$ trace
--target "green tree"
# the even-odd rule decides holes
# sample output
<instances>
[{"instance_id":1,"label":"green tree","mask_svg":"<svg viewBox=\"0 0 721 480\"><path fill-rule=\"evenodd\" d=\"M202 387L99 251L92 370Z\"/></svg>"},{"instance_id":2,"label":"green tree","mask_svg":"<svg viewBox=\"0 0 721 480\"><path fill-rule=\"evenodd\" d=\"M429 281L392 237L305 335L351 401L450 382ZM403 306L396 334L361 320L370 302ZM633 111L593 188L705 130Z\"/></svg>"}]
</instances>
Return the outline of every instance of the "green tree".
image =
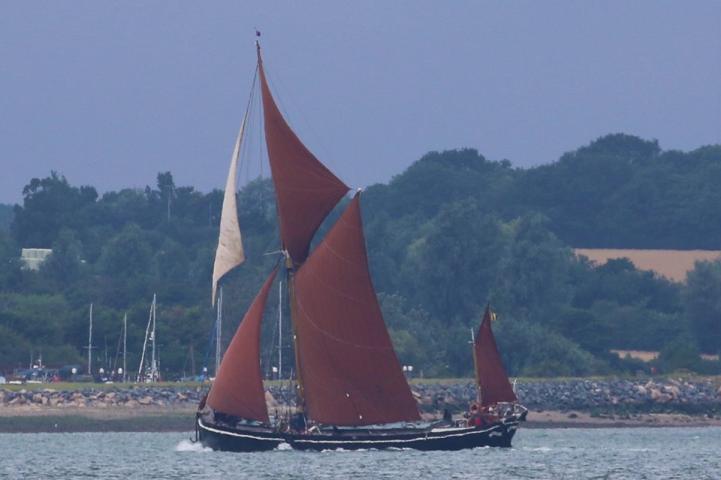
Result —
<instances>
[{"instance_id":1,"label":"green tree","mask_svg":"<svg viewBox=\"0 0 721 480\"><path fill-rule=\"evenodd\" d=\"M33 178L23 190L23 206L16 206L11 229L16 240L23 247L49 248L55 240L59 231L64 227L75 227L84 217L83 210L93 206L97 198L97 191L92 187L84 186L79 188L70 186L64 176L59 176L56 172L52 172L50 177L41 179Z\"/></svg>"},{"instance_id":2,"label":"green tree","mask_svg":"<svg viewBox=\"0 0 721 480\"><path fill-rule=\"evenodd\" d=\"M0 204L0 231L8 231L12 222L13 216L13 207L10 205Z\"/></svg>"},{"instance_id":3,"label":"green tree","mask_svg":"<svg viewBox=\"0 0 721 480\"><path fill-rule=\"evenodd\" d=\"M405 267L405 275L409 283L401 287L401 292L413 293L411 298L428 309L430 313L447 325L459 319L463 324L478 317L488 298L489 292L493 286L498 265L504 253L504 237L499 224L494 217L483 214L471 200L448 204L443 208L433 220L426 236L420 238L409 247L409 254Z\"/></svg>"},{"instance_id":4,"label":"green tree","mask_svg":"<svg viewBox=\"0 0 721 480\"><path fill-rule=\"evenodd\" d=\"M0 290L4 291L8 291L16 289L20 286L21 277L20 264L20 250L11 237L4 232L0 231Z\"/></svg>"},{"instance_id":5,"label":"green tree","mask_svg":"<svg viewBox=\"0 0 721 480\"><path fill-rule=\"evenodd\" d=\"M721 351L721 261L717 260L713 262L696 262L694 269L688 274L686 287L684 293L686 312L693 329L699 347L703 352L714 353Z\"/></svg>"},{"instance_id":6,"label":"green tree","mask_svg":"<svg viewBox=\"0 0 721 480\"><path fill-rule=\"evenodd\" d=\"M16 332L13 328L0 324L0 371L10 371L21 366L27 366L27 362L31 348L30 344L26 339Z\"/></svg>"},{"instance_id":7,"label":"green tree","mask_svg":"<svg viewBox=\"0 0 721 480\"><path fill-rule=\"evenodd\" d=\"M171 205L175 195L175 184L171 172L167 171L167 172L158 173L157 178L157 186L160 193L160 198L166 206L167 221L170 221L171 215Z\"/></svg>"},{"instance_id":8,"label":"green tree","mask_svg":"<svg viewBox=\"0 0 721 480\"><path fill-rule=\"evenodd\" d=\"M607 372L607 366L591 354L563 336L548 330L543 326L512 318L504 317L494 324L497 340L506 368L510 375L545 376L580 376L594 374L602 374Z\"/></svg>"},{"instance_id":9,"label":"green tree","mask_svg":"<svg viewBox=\"0 0 721 480\"><path fill-rule=\"evenodd\" d=\"M689 336L681 336L670 341L661 351L657 361L658 365L661 367L661 371L669 373L681 369L685 369L694 371L698 371L701 363L700 353L694 339Z\"/></svg>"},{"instance_id":10,"label":"green tree","mask_svg":"<svg viewBox=\"0 0 721 480\"><path fill-rule=\"evenodd\" d=\"M120 233L107 242L99 262L102 273L112 276L130 276L138 274L148 274L152 269L151 261L152 257L152 247L147 235L135 224L127 224Z\"/></svg>"},{"instance_id":11,"label":"green tree","mask_svg":"<svg viewBox=\"0 0 721 480\"><path fill-rule=\"evenodd\" d=\"M492 298L494 304L511 314L515 318L549 322L558 311L558 307L568 302L570 297L569 274L572 253L547 228L547 219L538 214L525 216L509 224L512 232L509 252L502 264L495 284Z\"/></svg>"},{"instance_id":12,"label":"green tree","mask_svg":"<svg viewBox=\"0 0 721 480\"><path fill-rule=\"evenodd\" d=\"M74 231L63 227L60 231L56 240L52 245L52 253L49 258L45 261L41 267L42 273L47 275L58 284L69 284L74 281L79 277L82 266L82 245L78 240Z\"/></svg>"}]
</instances>

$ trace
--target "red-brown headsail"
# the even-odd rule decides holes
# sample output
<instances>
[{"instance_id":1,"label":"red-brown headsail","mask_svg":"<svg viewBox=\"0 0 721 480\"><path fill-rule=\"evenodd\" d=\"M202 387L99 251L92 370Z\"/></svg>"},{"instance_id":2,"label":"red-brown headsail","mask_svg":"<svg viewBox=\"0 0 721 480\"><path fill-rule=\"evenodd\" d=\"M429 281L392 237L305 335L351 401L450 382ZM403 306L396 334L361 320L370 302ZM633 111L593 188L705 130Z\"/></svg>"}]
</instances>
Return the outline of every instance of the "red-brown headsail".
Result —
<instances>
[{"instance_id":1,"label":"red-brown headsail","mask_svg":"<svg viewBox=\"0 0 721 480\"><path fill-rule=\"evenodd\" d=\"M216 411L237 416L246 419L268 423L268 415L263 386L260 364L260 326L269 292L277 271L276 267L267 279L242 320L221 362L218 373L207 398L207 404Z\"/></svg>"},{"instance_id":2,"label":"red-brown headsail","mask_svg":"<svg viewBox=\"0 0 721 480\"><path fill-rule=\"evenodd\" d=\"M418 420L419 416L416 404L401 369L384 323L368 269L366 248L362 227L359 199L357 194L343 214L295 275L294 287L296 342L298 352L300 376L302 380L306 412L310 418L321 423L351 426Z\"/></svg>"},{"instance_id":3,"label":"red-brown headsail","mask_svg":"<svg viewBox=\"0 0 721 480\"><path fill-rule=\"evenodd\" d=\"M485 406L501 402L516 402L517 398L510 383L502 362L491 327L492 314L489 307L487 307L476 338L474 344L474 349L476 373L476 378L481 391L481 404Z\"/></svg>"},{"instance_id":4,"label":"red-brown headsail","mask_svg":"<svg viewBox=\"0 0 721 480\"><path fill-rule=\"evenodd\" d=\"M266 142L277 199L281 238L284 246L296 264L302 263L308 255L310 243L316 230L328 214L345 194L350 189L311 153L290 128L278 108L269 89L258 47L258 61L261 84Z\"/></svg>"}]
</instances>

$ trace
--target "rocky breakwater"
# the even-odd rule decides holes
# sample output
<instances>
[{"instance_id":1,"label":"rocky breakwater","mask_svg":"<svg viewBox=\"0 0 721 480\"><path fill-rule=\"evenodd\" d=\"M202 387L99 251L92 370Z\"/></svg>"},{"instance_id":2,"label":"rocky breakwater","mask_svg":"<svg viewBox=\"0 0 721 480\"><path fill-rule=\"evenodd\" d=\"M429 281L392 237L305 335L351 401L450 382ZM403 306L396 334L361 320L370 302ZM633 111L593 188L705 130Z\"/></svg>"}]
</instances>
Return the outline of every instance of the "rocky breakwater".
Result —
<instances>
[{"instance_id":1,"label":"rocky breakwater","mask_svg":"<svg viewBox=\"0 0 721 480\"><path fill-rule=\"evenodd\" d=\"M667 412L697 414L721 414L721 384L719 379L705 378L695 379L653 378L640 380L636 379L613 379L593 380L589 379L541 380L518 382L516 388L519 401L531 409L538 411L548 410L598 412L625 411L639 413L656 413ZM475 398L475 385L469 382L449 384L416 383L412 387L423 411L430 412L448 408L454 412L464 411Z\"/></svg>"},{"instance_id":2,"label":"rocky breakwater","mask_svg":"<svg viewBox=\"0 0 721 480\"><path fill-rule=\"evenodd\" d=\"M653 378L649 379L578 379L519 381L516 387L519 400L531 410L541 411L618 412L643 413L676 413L721 415L721 378ZM11 413L19 407L34 410L43 408L64 409L82 408L91 409L142 409L146 407L195 409L209 385L190 386L149 386L116 384L112 386L92 387L70 390L48 388L19 390L0 389L0 412ZM436 414L447 408L454 413L465 412L476 396L475 385L469 381L450 382L416 381L410 385L422 412ZM266 400L271 413L295 406L295 395L292 389L267 384Z\"/></svg>"},{"instance_id":3,"label":"rocky breakwater","mask_svg":"<svg viewBox=\"0 0 721 480\"><path fill-rule=\"evenodd\" d=\"M138 386L132 387L116 386L118 387L97 389L91 387L75 390L60 390L49 388L30 390L23 389L16 391L0 389L0 409L10 409L19 407L32 408L130 408L154 406L159 407L196 407L204 391L203 387L191 388L166 388Z\"/></svg>"}]
</instances>

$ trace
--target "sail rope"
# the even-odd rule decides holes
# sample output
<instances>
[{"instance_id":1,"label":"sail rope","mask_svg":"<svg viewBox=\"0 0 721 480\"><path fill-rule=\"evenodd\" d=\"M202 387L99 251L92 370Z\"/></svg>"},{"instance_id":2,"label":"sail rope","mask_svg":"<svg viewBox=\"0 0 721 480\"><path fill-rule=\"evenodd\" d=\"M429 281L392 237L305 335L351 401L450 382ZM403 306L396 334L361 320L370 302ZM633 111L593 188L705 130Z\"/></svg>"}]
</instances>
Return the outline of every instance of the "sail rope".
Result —
<instances>
[{"instance_id":1,"label":"sail rope","mask_svg":"<svg viewBox=\"0 0 721 480\"><path fill-rule=\"evenodd\" d=\"M290 102L284 102L281 91L290 91L285 89L283 80L271 70L265 69L265 76L270 87L276 104L289 126L297 123L290 120L293 118L299 120L303 129L308 135L303 135L303 139L309 136L313 139L314 150L320 150L323 163L329 167L337 167L337 163L334 161L329 149L323 141L323 136L319 135L308 118L304 113L304 109L298 107L297 103L293 102L291 95ZM267 63L264 58L263 65ZM291 109L294 114L290 115ZM335 168L330 169L335 171Z\"/></svg>"},{"instance_id":2,"label":"sail rope","mask_svg":"<svg viewBox=\"0 0 721 480\"><path fill-rule=\"evenodd\" d=\"M259 95L256 95L256 90L258 75L258 66L256 65L251 82L251 86L244 114L244 118L250 119L252 116L255 103L254 100ZM245 165L245 184L247 184L249 180L249 171L250 161L245 161L245 159L249 154L250 147L248 142L242 142L238 162L238 171L242 172ZM252 132L253 122L246 122L246 128ZM247 137L251 137L250 131ZM259 128L258 131L263 130ZM262 110L259 107L258 110Z\"/></svg>"}]
</instances>

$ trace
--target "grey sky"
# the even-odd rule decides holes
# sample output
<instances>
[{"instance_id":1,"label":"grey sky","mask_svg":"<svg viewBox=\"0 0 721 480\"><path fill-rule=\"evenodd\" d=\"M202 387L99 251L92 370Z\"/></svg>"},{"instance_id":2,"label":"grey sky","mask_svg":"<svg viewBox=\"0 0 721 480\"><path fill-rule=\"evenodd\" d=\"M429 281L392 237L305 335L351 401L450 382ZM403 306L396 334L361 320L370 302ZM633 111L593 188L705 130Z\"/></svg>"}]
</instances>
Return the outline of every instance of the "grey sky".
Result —
<instances>
[{"instance_id":1,"label":"grey sky","mask_svg":"<svg viewBox=\"0 0 721 480\"><path fill-rule=\"evenodd\" d=\"M19 202L22 188L30 178L58 170L74 184L92 184L102 190L153 184L157 171L172 170L177 184L192 185L204 191L223 186L229 156L248 92L254 66L253 27L261 29L266 67L285 114L306 144L351 187L386 181L430 150L472 146L491 159L509 158L517 166L551 162L565 152L609 132L624 132L659 140L663 149L692 149L705 144L721 142L721 1L510 1L246 2L232 1L192 2L188 1L96 2L1 2L0 13L0 202ZM257 159L241 174L241 182L256 176L260 167Z\"/></svg>"}]
</instances>

